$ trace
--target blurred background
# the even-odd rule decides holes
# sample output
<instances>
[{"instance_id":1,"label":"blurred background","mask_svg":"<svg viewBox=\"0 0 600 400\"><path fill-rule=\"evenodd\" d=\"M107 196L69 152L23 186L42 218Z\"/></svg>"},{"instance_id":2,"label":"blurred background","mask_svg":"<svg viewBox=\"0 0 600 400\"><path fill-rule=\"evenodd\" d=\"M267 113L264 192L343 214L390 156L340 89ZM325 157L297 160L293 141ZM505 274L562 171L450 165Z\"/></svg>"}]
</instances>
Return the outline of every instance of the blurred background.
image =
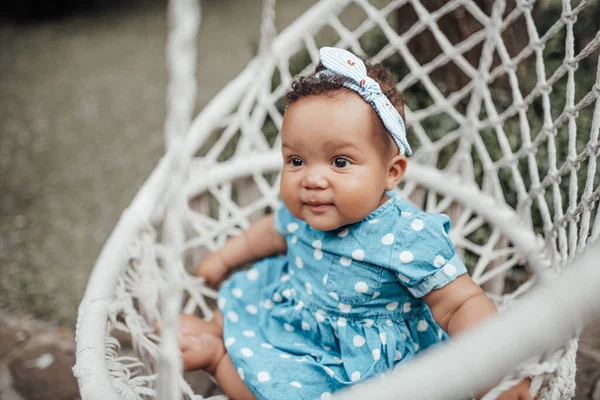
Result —
<instances>
[{"instance_id":1,"label":"blurred background","mask_svg":"<svg viewBox=\"0 0 600 400\"><path fill-rule=\"evenodd\" d=\"M163 152L163 130L167 78L164 53L166 37L166 0L62 0L58 1L4 0L0 5L0 399L69 399L78 397L70 369L73 363L73 333L77 308L96 257L118 218L152 170ZM198 42L198 111L230 80L236 76L257 52L262 4L260 0L204 0L202 4L202 19ZM578 377L578 399L600 399L600 357L599 353L580 355ZM316 0L279 0L276 11L278 32L313 4ZM600 325L587 330L583 338L600 350L600 329ZM600 7L596 4L589 13L590 21L600 21ZM596 26L581 24L583 36L597 32ZM542 6L550 7L553 1L544 1Z\"/></svg>"}]
</instances>

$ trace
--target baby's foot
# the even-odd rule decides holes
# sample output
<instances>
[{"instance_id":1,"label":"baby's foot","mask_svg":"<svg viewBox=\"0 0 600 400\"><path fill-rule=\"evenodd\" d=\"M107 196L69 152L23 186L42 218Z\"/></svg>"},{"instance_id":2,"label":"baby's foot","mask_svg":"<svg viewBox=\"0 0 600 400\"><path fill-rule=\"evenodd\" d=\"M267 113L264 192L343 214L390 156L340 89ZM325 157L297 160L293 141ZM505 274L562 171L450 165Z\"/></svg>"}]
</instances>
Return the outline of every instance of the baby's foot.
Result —
<instances>
[{"instance_id":1,"label":"baby's foot","mask_svg":"<svg viewBox=\"0 0 600 400\"><path fill-rule=\"evenodd\" d=\"M205 333L197 335L186 335L182 334L178 337L181 350L183 364L184 370L204 369L210 373L213 373L226 352L222 339L210 334Z\"/></svg>"},{"instance_id":2,"label":"baby's foot","mask_svg":"<svg viewBox=\"0 0 600 400\"><path fill-rule=\"evenodd\" d=\"M222 323L218 323L223 320L219 312L211 322L198 317L190 315L180 315L180 331L182 335L189 336L193 336L207 333L222 338Z\"/></svg>"},{"instance_id":3,"label":"baby's foot","mask_svg":"<svg viewBox=\"0 0 600 400\"><path fill-rule=\"evenodd\" d=\"M185 336L193 336L203 334L211 334L220 338L222 338L222 316L220 312L210 321L207 321L199 317L191 315L186 315L184 314L180 315L180 333ZM161 329L161 322L156 322L156 328L159 332Z\"/></svg>"}]
</instances>

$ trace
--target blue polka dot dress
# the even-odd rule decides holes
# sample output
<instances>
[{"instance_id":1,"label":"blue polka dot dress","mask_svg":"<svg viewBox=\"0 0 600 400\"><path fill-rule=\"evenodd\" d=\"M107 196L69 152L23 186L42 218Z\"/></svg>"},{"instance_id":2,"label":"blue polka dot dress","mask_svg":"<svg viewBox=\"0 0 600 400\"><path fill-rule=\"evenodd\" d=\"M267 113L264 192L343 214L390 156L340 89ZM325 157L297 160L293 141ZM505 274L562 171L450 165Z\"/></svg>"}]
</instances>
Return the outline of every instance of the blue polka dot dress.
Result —
<instances>
[{"instance_id":1,"label":"blue polka dot dress","mask_svg":"<svg viewBox=\"0 0 600 400\"><path fill-rule=\"evenodd\" d=\"M249 270L236 273L220 288L218 304L224 315L224 342L233 363L244 382L259 399L326 399L334 392L391 369L415 353L449 337L434 320L422 297L433 289L441 288L467 271L447 235L450 228L449 218L445 215L425 213L389 192L391 198L360 222L332 231L316 231L304 222L293 217L284 206L275 215L276 229L286 238L288 249L287 255L261 260Z\"/></svg>"}]
</instances>

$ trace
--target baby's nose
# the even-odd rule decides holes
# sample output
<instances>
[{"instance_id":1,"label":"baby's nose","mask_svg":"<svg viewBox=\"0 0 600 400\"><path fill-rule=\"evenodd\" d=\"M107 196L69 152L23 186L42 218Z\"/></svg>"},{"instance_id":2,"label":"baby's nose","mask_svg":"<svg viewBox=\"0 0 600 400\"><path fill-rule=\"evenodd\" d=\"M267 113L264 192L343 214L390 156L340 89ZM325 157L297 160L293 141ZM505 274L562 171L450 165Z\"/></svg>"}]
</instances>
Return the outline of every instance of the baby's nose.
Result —
<instances>
[{"instance_id":1,"label":"baby's nose","mask_svg":"<svg viewBox=\"0 0 600 400\"><path fill-rule=\"evenodd\" d=\"M311 189L326 189L328 186L328 182L326 178L322 175L320 174L308 174L305 178L303 182L303 186L306 188Z\"/></svg>"}]
</instances>

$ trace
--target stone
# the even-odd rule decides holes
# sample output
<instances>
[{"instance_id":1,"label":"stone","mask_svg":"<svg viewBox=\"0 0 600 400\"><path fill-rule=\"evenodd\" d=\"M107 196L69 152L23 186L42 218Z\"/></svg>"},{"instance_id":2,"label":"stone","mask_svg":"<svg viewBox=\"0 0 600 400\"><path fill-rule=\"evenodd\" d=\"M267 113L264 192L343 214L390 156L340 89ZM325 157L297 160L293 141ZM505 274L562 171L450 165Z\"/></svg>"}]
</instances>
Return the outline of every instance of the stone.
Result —
<instances>
[{"instance_id":1,"label":"stone","mask_svg":"<svg viewBox=\"0 0 600 400\"><path fill-rule=\"evenodd\" d=\"M593 400L600 400L600 377L598 377L593 388L592 387L591 398Z\"/></svg>"},{"instance_id":2,"label":"stone","mask_svg":"<svg viewBox=\"0 0 600 400\"><path fill-rule=\"evenodd\" d=\"M19 352L9 364L9 368L13 382L13 388L24 398L28 400L75 400L80 398L77 383L71 369L75 362L74 354L66 352L55 344L45 344L30 348L26 348Z\"/></svg>"},{"instance_id":3,"label":"stone","mask_svg":"<svg viewBox=\"0 0 600 400\"><path fill-rule=\"evenodd\" d=\"M12 351L19 347L26 342L29 337L27 333L21 330L12 327L6 324L0 324L0 359L2 359L6 356Z\"/></svg>"}]
</instances>

